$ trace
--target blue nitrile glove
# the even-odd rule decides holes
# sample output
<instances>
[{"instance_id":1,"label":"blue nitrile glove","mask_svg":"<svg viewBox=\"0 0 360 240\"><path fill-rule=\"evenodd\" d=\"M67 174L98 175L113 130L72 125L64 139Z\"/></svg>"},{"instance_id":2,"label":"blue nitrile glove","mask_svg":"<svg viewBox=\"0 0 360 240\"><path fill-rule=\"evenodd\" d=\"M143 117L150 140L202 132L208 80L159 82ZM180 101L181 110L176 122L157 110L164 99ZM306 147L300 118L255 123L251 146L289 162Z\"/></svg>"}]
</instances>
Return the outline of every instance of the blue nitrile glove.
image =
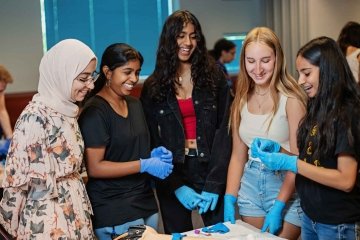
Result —
<instances>
[{"instance_id":1,"label":"blue nitrile glove","mask_svg":"<svg viewBox=\"0 0 360 240\"><path fill-rule=\"evenodd\" d=\"M297 173L297 163L298 157L296 156L292 156L282 153L269 153L258 151L258 156L265 166L271 170L288 170Z\"/></svg>"},{"instance_id":2,"label":"blue nitrile glove","mask_svg":"<svg viewBox=\"0 0 360 240\"><path fill-rule=\"evenodd\" d=\"M0 155L7 155L11 140L10 139L7 139L3 140L1 145L0 146Z\"/></svg>"},{"instance_id":3,"label":"blue nitrile glove","mask_svg":"<svg viewBox=\"0 0 360 240\"><path fill-rule=\"evenodd\" d=\"M235 224L235 205L237 198L234 196L230 194L225 194L224 199L224 222L230 221L232 223L230 224Z\"/></svg>"},{"instance_id":4,"label":"blue nitrile glove","mask_svg":"<svg viewBox=\"0 0 360 240\"><path fill-rule=\"evenodd\" d=\"M262 228L261 231L264 232L268 229L271 234L276 234L281 228L283 223L283 219L282 212L285 207L285 203L281 201L276 199L273 206L272 207L268 213L266 214L264 223Z\"/></svg>"},{"instance_id":5,"label":"blue nitrile glove","mask_svg":"<svg viewBox=\"0 0 360 240\"><path fill-rule=\"evenodd\" d=\"M202 228L202 231L208 233L219 233L224 234L230 231L228 227L227 227L222 223L218 223L210 227L206 227Z\"/></svg>"},{"instance_id":6,"label":"blue nitrile glove","mask_svg":"<svg viewBox=\"0 0 360 240\"><path fill-rule=\"evenodd\" d=\"M217 201L218 203L219 194L212 193L204 191L202 191L201 196L202 196L207 200L199 202L199 214L201 214L206 213L209 209L209 207L212 212L216 207Z\"/></svg>"},{"instance_id":7,"label":"blue nitrile glove","mask_svg":"<svg viewBox=\"0 0 360 240\"><path fill-rule=\"evenodd\" d=\"M154 148L151 152L151 157L155 157L160 158L161 161L169 163L172 163L173 157L172 152L165 148L166 147L160 146L156 148Z\"/></svg>"},{"instance_id":8,"label":"blue nitrile glove","mask_svg":"<svg viewBox=\"0 0 360 240\"><path fill-rule=\"evenodd\" d=\"M152 175L161 179L163 179L167 177L171 174L173 167L174 166L170 163L167 163L160 160L160 158L158 158L154 157L156 158L140 159L140 171L141 173L146 172Z\"/></svg>"},{"instance_id":9,"label":"blue nitrile glove","mask_svg":"<svg viewBox=\"0 0 360 240\"><path fill-rule=\"evenodd\" d=\"M279 143L276 142L269 139L258 138L254 138L254 139L251 145L251 155L253 158L257 158L258 156L258 152L260 151L264 152L273 153L279 152L281 147Z\"/></svg>"},{"instance_id":10,"label":"blue nitrile glove","mask_svg":"<svg viewBox=\"0 0 360 240\"><path fill-rule=\"evenodd\" d=\"M186 209L191 210L195 209L201 201L206 200L204 197L197 193L192 189L191 188L184 185L175 190L175 194L178 199L181 203Z\"/></svg>"},{"instance_id":11,"label":"blue nitrile glove","mask_svg":"<svg viewBox=\"0 0 360 240\"><path fill-rule=\"evenodd\" d=\"M172 240L182 240L184 236L185 237L187 236L184 234L176 233L172 233Z\"/></svg>"}]
</instances>

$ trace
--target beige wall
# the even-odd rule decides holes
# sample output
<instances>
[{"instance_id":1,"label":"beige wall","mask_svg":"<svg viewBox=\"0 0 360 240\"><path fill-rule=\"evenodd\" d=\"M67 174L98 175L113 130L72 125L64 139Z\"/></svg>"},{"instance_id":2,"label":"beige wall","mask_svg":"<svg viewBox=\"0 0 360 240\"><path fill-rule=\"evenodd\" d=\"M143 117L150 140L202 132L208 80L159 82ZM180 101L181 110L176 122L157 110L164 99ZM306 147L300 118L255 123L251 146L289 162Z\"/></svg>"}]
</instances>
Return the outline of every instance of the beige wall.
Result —
<instances>
[{"instance_id":1,"label":"beige wall","mask_svg":"<svg viewBox=\"0 0 360 240\"><path fill-rule=\"evenodd\" d=\"M336 40L341 29L348 21L355 21L360 22L360 0L308 0L308 8L309 40L313 38L325 35L331 37Z\"/></svg>"},{"instance_id":2,"label":"beige wall","mask_svg":"<svg viewBox=\"0 0 360 240\"><path fill-rule=\"evenodd\" d=\"M6 92L20 92L33 91L37 89L38 77L38 66L43 53L42 46L41 20L40 17L40 0L0 0L0 64L4 65L11 73L14 79L14 83L8 85Z\"/></svg>"}]
</instances>

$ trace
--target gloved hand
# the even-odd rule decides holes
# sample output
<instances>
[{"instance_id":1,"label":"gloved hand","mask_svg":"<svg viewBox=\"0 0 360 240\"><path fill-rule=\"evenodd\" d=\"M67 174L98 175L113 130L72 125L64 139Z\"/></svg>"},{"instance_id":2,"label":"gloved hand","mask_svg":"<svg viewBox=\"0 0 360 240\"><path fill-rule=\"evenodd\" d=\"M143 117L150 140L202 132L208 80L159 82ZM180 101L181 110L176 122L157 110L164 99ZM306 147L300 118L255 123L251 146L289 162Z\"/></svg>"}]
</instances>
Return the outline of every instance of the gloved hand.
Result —
<instances>
[{"instance_id":1,"label":"gloved hand","mask_svg":"<svg viewBox=\"0 0 360 240\"><path fill-rule=\"evenodd\" d=\"M11 141L10 139L7 139L3 140L1 145L0 146L0 155L5 155L9 152L8 151Z\"/></svg>"},{"instance_id":2,"label":"gloved hand","mask_svg":"<svg viewBox=\"0 0 360 240\"><path fill-rule=\"evenodd\" d=\"M225 194L224 199L224 222L230 221L232 223L230 224L235 224L235 209L236 197L230 194Z\"/></svg>"},{"instance_id":3,"label":"gloved hand","mask_svg":"<svg viewBox=\"0 0 360 240\"><path fill-rule=\"evenodd\" d=\"M292 156L282 153L270 153L259 151L258 153L258 157L266 166L268 168L271 170L288 170L297 173L297 163L298 157L296 156Z\"/></svg>"},{"instance_id":4,"label":"gloved hand","mask_svg":"<svg viewBox=\"0 0 360 240\"><path fill-rule=\"evenodd\" d=\"M156 148L154 148L151 152L151 157L155 157L160 158L161 161L169 163L172 163L173 157L172 152L165 148L166 147L160 146Z\"/></svg>"},{"instance_id":5,"label":"gloved hand","mask_svg":"<svg viewBox=\"0 0 360 240\"><path fill-rule=\"evenodd\" d=\"M140 159L140 171L141 173L146 172L152 175L161 179L163 179L167 177L171 174L173 167L174 166L170 163L167 163L160 160L160 158L158 158L154 157L156 158Z\"/></svg>"},{"instance_id":6,"label":"gloved hand","mask_svg":"<svg viewBox=\"0 0 360 240\"><path fill-rule=\"evenodd\" d=\"M271 234L276 234L281 228L283 223L283 219L282 212L285 207L285 203L281 201L276 199L273 206L272 207L265 217L265 220L262 228L261 231L264 232L268 229Z\"/></svg>"},{"instance_id":7,"label":"gloved hand","mask_svg":"<svg viewBox=\"0 0 360 240\"><path fill-rule=\"evenodd\" d=\"M217 194L204 191L202 191L201 196L202 196L207 200L199 202L199 214L202 214L207 212L210 206L210 210L213 211L215 208L218 201L219 195Z\"/></svg>"},{"instance_id":8,"label":"gloved hand","mask_svg":"<svg viewBox=\"0 0 360 240\"><path fill-rule=\"evenodd\" d=\"M259 151L271 153L275 153L280 151L281 146L276 142L269 139L258 138L254 138L254 139L251 145L251 155L253 158L257 158L258 157L258 153Z\"/></svg>"},{"instance_id":9,"label":"gloved hand","mask_svg":"<svg viewBox=\"0 0 360 240\"><path fill-rule=\"evenodd\" d=\"M224 234L230 231L230 230L227 226L222 223L218 223L210 227L206 227L202 228L202 231L208 233L217 233Z\"/></svg>"},{"instance_id":10,"label":"gloved hand","mask_svg":"<svg viewBox=\"0 0 360 240\"><path fill-rule=\"evenodd\" d=\"M191 210L195 209L200 202L207 199L204 198L204 197L197 193L192 189L191 188L184 185L175 190L175 194L178 199L181 203L186 209Z\"/></svg>"}]
</instances>

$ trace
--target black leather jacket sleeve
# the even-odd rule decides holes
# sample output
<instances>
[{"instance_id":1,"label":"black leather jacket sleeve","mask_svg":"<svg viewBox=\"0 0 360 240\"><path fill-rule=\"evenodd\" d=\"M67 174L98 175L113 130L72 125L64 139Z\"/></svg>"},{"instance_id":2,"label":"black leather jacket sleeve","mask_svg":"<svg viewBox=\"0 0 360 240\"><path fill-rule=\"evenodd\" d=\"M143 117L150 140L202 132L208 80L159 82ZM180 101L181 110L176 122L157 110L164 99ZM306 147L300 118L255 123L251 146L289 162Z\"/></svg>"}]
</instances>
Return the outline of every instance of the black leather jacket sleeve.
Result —
<instances>
[{"instance_id":1,"label":"black leather jacket sleeve","mask_svg":"<svg viewBox=\"0 0 360 240\"><path fill-rule=\"evenodd\" d=\"M230 107L232 100L229 89L224 77L219 80L218 91L218 125L212 145L210 159L206 181L204 187L204 191L213 193L222 194L225 192L225 188L226 184L228 167L230 159L232 143L231 138L229 127L228 127L230 111Z\"/></svg>"}]
</instances>

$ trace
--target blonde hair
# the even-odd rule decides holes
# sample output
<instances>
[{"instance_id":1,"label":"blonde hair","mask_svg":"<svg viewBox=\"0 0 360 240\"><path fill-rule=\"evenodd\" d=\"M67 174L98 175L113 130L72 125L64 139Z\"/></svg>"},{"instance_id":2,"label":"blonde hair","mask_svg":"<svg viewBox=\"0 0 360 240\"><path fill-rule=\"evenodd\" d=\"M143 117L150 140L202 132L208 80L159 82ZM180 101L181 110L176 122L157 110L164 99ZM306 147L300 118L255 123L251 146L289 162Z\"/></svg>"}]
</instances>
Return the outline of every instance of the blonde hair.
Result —
<instances>
[{"instance_id":1,"label":"blonde hair","mask_svg":"<svg viewBox=\"0 0 360 240\"><path fill-rule=\"evenodd\" d=\"M245 65L245 48L251 43L256 42L264 44L272 49L275 55L275 65L273 74L270 81L270 91L271 97L274 103L270 116L268 130L279 105L279 100L278 91L286 96L295 98L300 100L304 107L306 106L306 96L304 92L293 77L288 72L286 68L286 60L279 40L275 33L270 29L266 27L256 27L249 32L244 40L240 57L240 70L237 81L235 97L231 107L230 124L229 122L231 128L238 129L241 121L241 111L247 100L248 94L255 88L255 83L248 74Z\"/></svg>"},{"instance_id":2,"label":"blonde hair","mask_svg":"<svg viewBox=\"0 0 360 240\"><path fill-rule=\"evenodd\" d=\"M12 83L13 81L13 79L9 71L2 65L0 65L0 81L4 81L6 83Z\"/></svg>"}]
</instances>

